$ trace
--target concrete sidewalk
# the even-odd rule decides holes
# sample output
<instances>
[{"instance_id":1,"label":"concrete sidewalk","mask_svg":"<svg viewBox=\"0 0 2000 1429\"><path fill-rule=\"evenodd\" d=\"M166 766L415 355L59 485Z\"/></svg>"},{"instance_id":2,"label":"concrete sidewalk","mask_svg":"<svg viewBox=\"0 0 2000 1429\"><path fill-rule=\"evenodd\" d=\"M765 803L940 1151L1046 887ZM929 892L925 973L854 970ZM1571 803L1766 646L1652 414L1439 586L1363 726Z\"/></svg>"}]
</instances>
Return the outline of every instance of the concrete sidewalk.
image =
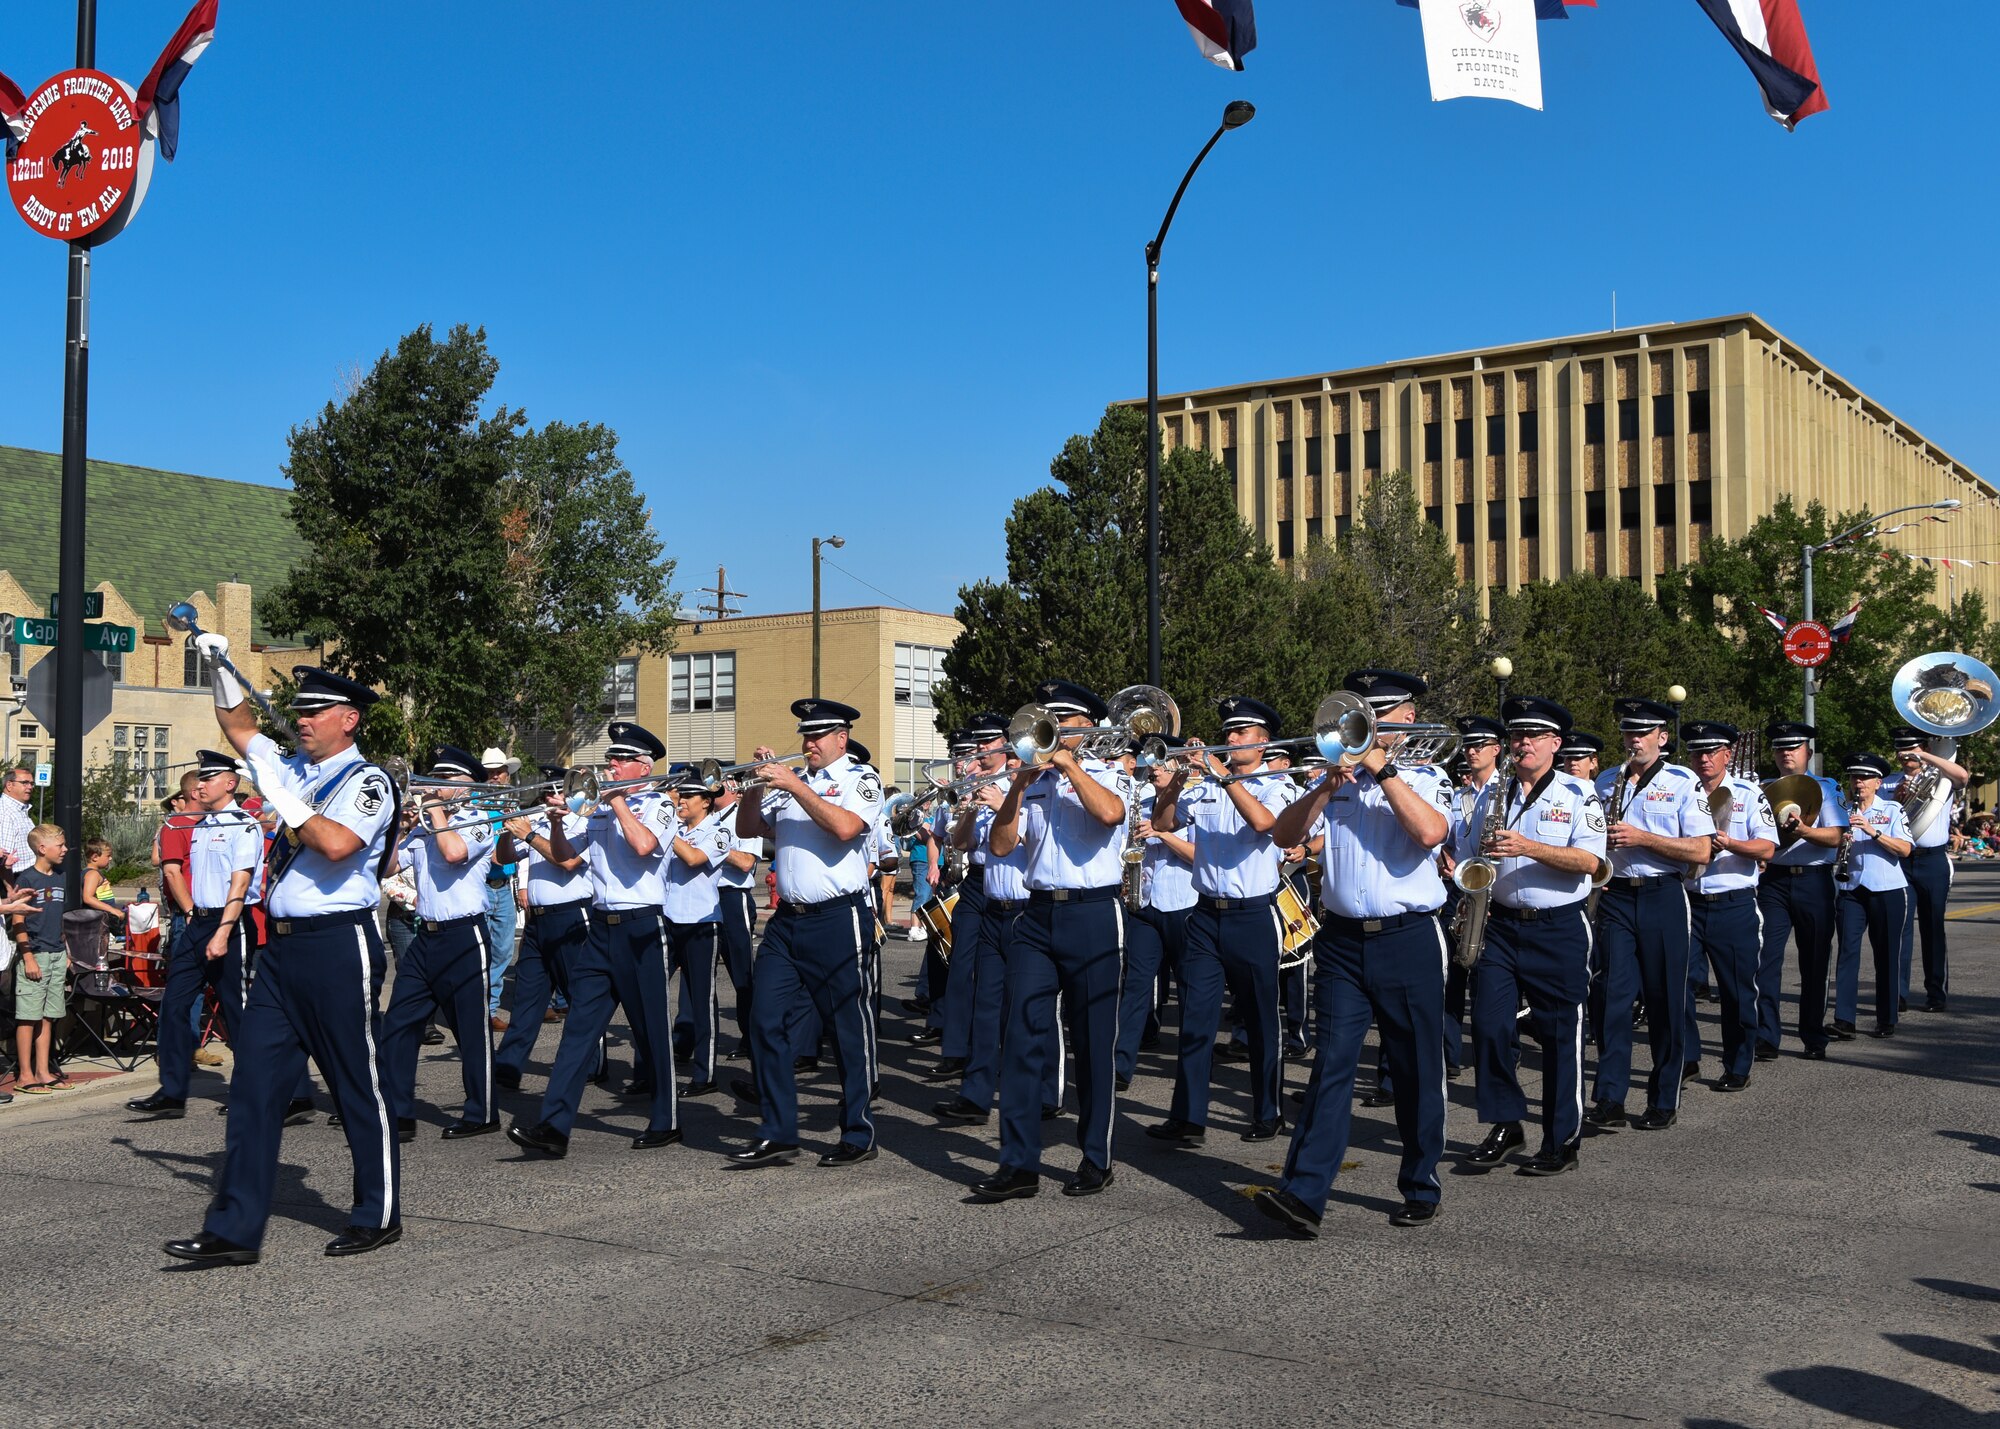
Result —
<instances>
[{"instance_id":1,"label":"concrete sidewalk","mask_svg":"<svg viewBox=\"0 0 2000 1429\"><path fill-rule=\"evenodd\" d=\"M500 1137L441 1144L459 1081L448 1047L423 1059L424 1131L405 1151L406 1240L358 1260L326 1261L319 1248L344 1223L350 1172L341 1135L319 1124L288 1133L276 1215L259 1267L191 1273L158 1253L158 1242L198 1228L225 1125L199 1105L181 1122L134 1123L120 1102L151 1085L151 1066L120 1083L0 1109L0 1183L15 1323L0 1419L10 1424L193 1423L655 1425L1425 1424L1992 1425L2000 1352L2000 958L2000 868L1960 871L1950 1014L1911 1013L1895 1040L1836 1043L1829 1063L1762 1063L1743 1095L1691 1088L1674 1130L1591 1138L1579 1173L1549 1181L1447 1171L1443 1214L1429 1229L1391 1229L1397 1149L1389 1112L1356 1109L1355 1144L1318 1243L1274 1239L1245 1192L1273 1180L1284 1146L1237 1141L1247 1104L1241 1068L1225 1067L1207 1146L1171 1151L1138 1133L1167 1106L1172 1035L1120 1103L1118 1183L1102 1197L968 1205L965 1188L994 1165L996 1128L938 1128L923 1109L950 1090L922 1084L897 1003L921 950L891 941L879 1161L852 1168L731 1169L719 1155L755 1132L751 1111L725 1095L683 1105L688 1145L633 1152L644 1107L592 1091L567 1161L527 1161ZM807 1083L804 1132L817 1151L836 1137L830 1077ZM1469 1079L1452 1087L1452 1160L1479 1139ZM507 1115L532 1114L556 1027ZM1072 1117L1050 1128L1048 1167L1075 1163ZM197 1096L219 1097L221 1079L198 1072ZM1716 1034L1703 1007L1711 1076Z\"/></svg>"}]
</instances>

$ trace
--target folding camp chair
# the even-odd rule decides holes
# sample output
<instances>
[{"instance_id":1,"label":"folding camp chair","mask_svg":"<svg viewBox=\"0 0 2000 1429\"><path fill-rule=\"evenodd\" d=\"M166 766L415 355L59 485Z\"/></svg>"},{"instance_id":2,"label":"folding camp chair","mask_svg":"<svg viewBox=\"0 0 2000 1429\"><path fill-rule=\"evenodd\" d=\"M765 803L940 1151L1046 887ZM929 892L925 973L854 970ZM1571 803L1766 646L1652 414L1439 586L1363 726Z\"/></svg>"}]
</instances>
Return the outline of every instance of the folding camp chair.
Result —
<instances>
[{"instance_id":1,"label":"folding camp chair","mask_svg":"<svg viewBox=\"0 0 2000 1429\"><path fill-rule=\"evenodd\" d=\"M98 909L67 911L63 918L63 933L70 966L70 1012L56 1055L57 1062L76 1055L107 1057L121 1070L132 1070L154 1053L163 988L140 986L114 965L106 927L106 915Z\"/></svg>"}]
</instances>

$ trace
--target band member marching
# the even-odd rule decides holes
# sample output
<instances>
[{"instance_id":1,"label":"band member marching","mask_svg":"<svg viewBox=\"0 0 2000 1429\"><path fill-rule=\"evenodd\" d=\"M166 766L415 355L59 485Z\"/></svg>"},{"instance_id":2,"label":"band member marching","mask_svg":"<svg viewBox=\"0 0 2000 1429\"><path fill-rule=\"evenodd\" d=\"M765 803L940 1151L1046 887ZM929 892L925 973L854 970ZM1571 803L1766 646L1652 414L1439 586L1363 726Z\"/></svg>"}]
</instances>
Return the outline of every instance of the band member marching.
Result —
<instances>
[{"instance_id":1,"label":"band member marching","mask_svg":"<svg viewBox=\"0 0 2000 1429\"><path fill-rule=\"evenodd\" d=\"M1600 899L1598 938L1605 969L1603 1004L1596 1012L1600 1050L1594 1105L1584 1119L1599 1129L1625 1124L1633 1039L1631 1007L1643 989L1652 1062L1645 1112L1630 1123L1641 1130L1666 1129L1676 1122L1682 1076L1691 915L1682 877L1709 861L1714 824L1694 773L1665 759L1673 711L1657 701L1625 697L1613 703L1627 757L1624 765L1600 775L1595 790L1606 812L1612 876Z\"/></svg>"},{"instance_id":2,"label":"band member marching","mask_svg":"<svg viewBox=\"0 0 2000 1429\"><path fill-rule=\"evenodd\" d=\"M1894 754L1901 768L1881 782L1879 797L1899 804L1906 784L1928 767L1954 791L1951 801L1920 835L1911 833L1912 852L1903 865L1910 889L1910 910L1902 937L1900 957L1900 994L1904 1000L1910 995L1914 945L1920 934L1926 1011L1946 1011L1949 987L1945 908L1952 882L1950 847L1957 793L1969 783L1969 773L1962 765L1929 751L1927 735L1911 726L1903 726L1893 734ZM1906 817L1915 812L1905 805Z\"/></svg>"},{"instance_id":3,"label":"band member marching","mask_svg":"<svg viewBox=\"0 0 2000 1429\"><path fill-rule=\"evenodd\" d=\"M394 783L354 746L363 711L378 697L363 685L311 666L293 668L298 752L288 757L265 735L227 658L227 637L205 632L194 639L208 661L219 726L248 767L282 825L265 883L269 936L246 1002L237 1045L222 1175L201 1233L166 1245L167 1254L205 1266L256 1262L270 1212L286 1110L309 1057L327 1077L355 1166L348 1228L324 1248L333 1257L366 1252L401 1238L399 1146L382 1086L380 992L387 964L376 922L387 845L398 815Z\"/></svg>"},{"instance_id":4,"label":"band member marching","mask_svg":"<svg viewBox=\"0 0 2000 1429\"><path fill-rule=\"evenodd\" d=\"M1140 844L1140 905L1128 923L1124 978L1115 1059L1115 1086L1121 1091L1128 1088L1135 1072L1138 1052L1158 1038L1163 979L1171 978L1176 986L1186 988L1182 980L1188 923L1196 902L1193 874L1194 847L1186 830L1176 833L1161 830L1152 818L1176 772L1170 761L1153 764L1134 790L1135 834ZM1171 750L1186 747L1181 736L1159 736Z\"/></svg>"},{"instance_id":5,"label":"band member marching","mask_svg":"<svg viewBox=\"0 0 2000 1429\"><path fill-rule=\"evenodd\" d=\"M1844 797L1835 781L1809 773L1815 728L1792 722L1774 722L1765 729L1779 776L1801 776L1813 779L1821 788L1821 809L1809 825L1792 810L1780 825L1781 845L1759 879L1758 906L1763 925L1758 975L1758 1026L1754 1060L1769 1061L1779 1057L1781 1038L1780 1003L1786 942L1796 933L1798 947L1799 1003L1797 1032L1808 1060L1824 1060L1831 1033L1826 1023L1826 1005L1836 918L1833 866L1850 819Z\"/></svg>"},{"instance_id":6,"label":"band member marching","mask_svg":"<svg viewBox=\"0 0 2000 1429\"><path fill-rule=\"evenodd\" d=\"M1394 1087L1396 1123L1404 1150L1397 1183L1404 1203L1390 1218L1398 1226L1421 1226L1436 1217L1441 1190L1436 1171L1445 1143L1445 1076L1441 1033L1448 946L1437 916L1445 890L1433 851L1449 836L1450 788L1443 774L1431 766L1399 768L1390 757L1399 736L1385 730L1355 763L1332 766L1326 777L1279 815L1270 837L1281 848L1323 836L1322 920L1314 944L1318 1052L1280 1187L1259 1192L1258 1208L1300 1236L1315 1238L1349 1139L1353 1084L1370 1019L1379 1027ZM1350 674L1344 686L1364 699L1379 722L1407 724L1428 684L1414 675L1372 668Z\"/></svg>"},{"instance_id":7,"label":"band member marching","mask_svg":"<svg viewBox=\"0 0 2000 1429\"><path fill-rule=\"evenodd\" d=\"M1902 939L1908 912L1909 887L1903 864L1911 850L1906 817L1900 803L1879 797L1879 786L1889 771L1888 761L1874 754L1849 755L1845 768L1852 781L1851 839L1844 879L1839 879L1842 943L1857 948L1864 928L1873 954L1876 1001L1875 1037L1892 1037L1899 1019Z\"/></svg>"},{"instance_id":8,"label":"band member marching","mask_svg":"<svg viewBox=\"0 0 2000 1429\"><path fill-rule=\"evenodd\" d=\"M955 956L946 967L942 1001L933 1008L938 1020L940 1061L926 1079L945 1080L964 1075L979 1033L973 1026L977 1008L991 1006L994 1000L982 998L976 986L986 895L984 878L989 852L983 840L960 836L962 830L969 831L981 807L996 807L1000 796L997 791L991 798L960 802L939 838L940 848L951 847L968 855L964 875L957 884L958 898L951 915L952 949L969 954L962 960ZM951 752L965 756L967 775L997 773L1005 767L1006 718L993 710L974 714L962 731L964 738ZM936 956L936 949L927 949L927 959Z\"/></svg>"},{"instance_id":9,"label":"band member marching","mask_svg":"<svg viewBox=\"0 0 2000 1429\"><path fill-rule=\"evenodd\" d=\"M1554 769L1554 758L1571 722L1568 710L1551 700L1521 696L1506 700L1503 711L1513 770L1503 789L1497 780L1483 788L1459 838L1458 859L1482 855L1497 863L1482 952L1470 975L1478 1118L1493 1129L1465 1159L1471 1168L1492 1168L1526 1141L1521 1125L1527 1109L1518 1074L1518 1008L1524 998L1542 1057L1541 1139L1537 1151L1522 1169L1532 1175L1551 1176L1576 1168L1583 1116L1583 1020L1589 989L1591 930L1585 911L1591 875L1606 852L1606 823L1596 793L1587 782ZM1490 843L1480 841L1494 799L1501 800L1499 825Z\"/></svg>"},{"instance_id":10,"label":"band member marching","mask_svg":"<svg viewBox=\"0 0 2000 1429\"><path fill-rule=\"evenodd\" d=\"M1726 723L1702 721L1684 725L1683 742L1713 814L1726 793L1726 814L1718 819L1711 859L1687 887L1692 906L1691 963L1702 953L1716 980L1722 1048L1722 1073L1715 1087L1732 1093L1749 1085L1758 1023L1756 976L1761 955L1762 929L1757 900L1760 869L1777 851L1775 817L1759 785L1729 773L1730 756L1740 732ZM1699 1064L1700 1044L1692 985L1686 1004L1683 1055L1687 1065Z\"/></svg>"},{"instance_id":11,"label":"band member marching","mask_svg":"<svg viewBox=\"0 0 2000 1429\"><path fill-rule=\"evenodd\" d=\"M682 767L674 791L678 822L672 832L664 876L663 908L667 919L669 974L680 976L679 1012L674 1031L676 1058L688 1064L690 1080L682 1095L700 1097L716 1091L715 1068L720 1027L717 989L720 953L721 906L719 876L735 840L724 815L715 810L721 784L709 784L692 765Z\"/></svg>"},{"instance_id":12,"label":"band member marching","mask_svg":"<svg viewBox=\"0 0 2000 1429\"><path fill-rule=\"evenodd\" d=\"M509 819L505 826L518 849L524 850L526 921L514 967L515 983L510 1024L495 1054L494 1079L503 1088L518 1089L553 995L560 994L567 1003L571 997L570 980L571 967L588 936L591 881L580 860L569 869L554 862L532 844L538 821L525 818ZM580 813L546 808L545 818L560 820L573 847L588 824ZM570 770L558 765L542 765L539 776L549 783L564 780Z\"/></svg>"}]
</instances>

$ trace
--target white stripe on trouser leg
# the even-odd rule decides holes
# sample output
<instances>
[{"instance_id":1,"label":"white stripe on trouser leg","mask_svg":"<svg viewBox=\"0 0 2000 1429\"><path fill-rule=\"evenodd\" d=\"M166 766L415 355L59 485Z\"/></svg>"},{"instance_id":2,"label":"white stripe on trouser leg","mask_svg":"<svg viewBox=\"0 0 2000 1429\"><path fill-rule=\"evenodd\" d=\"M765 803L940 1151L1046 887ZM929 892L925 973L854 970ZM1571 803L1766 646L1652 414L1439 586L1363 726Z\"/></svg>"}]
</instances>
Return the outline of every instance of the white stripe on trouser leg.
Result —
<instances>
[{"instance_id":1,"label":"white stripe on trouser leg","mask_svg":"<svg viewBox=\"0 0 2000 1429\"><path fill-rule=\"evenodd\" d=\"M1058 991L1055 1001L1054 1023L1055 1095L1058 1108L1064 1103L1066 1091L1067 1041L1064 1018L1062 993Z\"/></svg>"},{"instance_id":2,"label":"white stripe on trouser leg","mask_svg":"<svg viewBox=\"0 0 2000 1429\"><path fill-rule=\"evenodd\" d=\"M1447 978L1450 964L1450 949L1440 920L1434 913L1428 916L1437 936L1440 953L1441 976ZM1448 1114L1450 1104L1445 1066L1441 1047L1435 1070L1441 1112ZM1434 1171L1428 1182L1432 1188L1441 1191L1441 1185Z\"/></svg>"},{"instance_id":3,"label":"white stripe on trouser leg","mask_svg":"<svg viewBox=\"0 0 2000 1429\"><path fill-rule=\"evenodd\" d=\"M1589 968L1594 957L1595 933L1592 921L1588 915L1579 911L1585 934L1585 999L1578 1004L1578 1028L1576 1040L1576 1091L1575 1102L1578 1119L1577 1136L1581 1137L1582 1115L1584 1102L1583 1079L1583 1033L1587 1022L1589 993Z\"/></svg>"},{"instance_id":4,"label":"white stripe on trouser leg","mask_svg":"<svg viewBox=\"0 0 2000 1429\"><path fill-rule=\"evenodd\" d=\"M480 952L481 976L479 987L482 995L480 1001L480 1044L484 1058L485 1072L481 1124L496 1120L492 1102L492 1037L485 993L490 986L490 969L485 921L482 917L473 927ZM460 1056L466 1055L461 1031Z\"/></svg>"},{"instance_id":5,"label":"white stripe on trouser leg","mask_svg":"<svg viewBox=\"0 0 2000 1429\"><path fill-rule=\"evenodd\" d=\"M1677 1110L1680 1099L1682 1066L1687 1059L1687 1050L1684 1046L1681 1050L1680 1060L1667 1069L1666 1079L1671 1097L1668 1109ZM1668 1015L1676 1030L1683 1030L1687 1008L1686 1000L1689 995L1687 975L1679 979L1679 992L1683 1005L1677 1015L1669 1008ZM1683 899L1684 925L1686 932L1686 944L1692 957L1692 928L1691 901L1688 897L1685 883L1677 883ZM1669 978L1669 995L1674 990Z\"/></svg>"},{"instance_id":6,"label":"white stripe on trouser leg","mask_svg":"<svg viewBox=\"0 0 2000 1429\"><path fill-rule=\"evenodd\" d=\"M1102 1089L1104 1124L1102 1144L1104 1148L1106 1169L1110 1169L1112 1136L1115 1127L1116 1089L1114 1077L1112 1084ZM1111 902L1117 930L1117 954L1120 971L1118 985L1122 990L1122 975L1126 946L1126 933L1121 899L1113 898ZM1114 997L1112 1004L1112 1023L1110 1048L1115 1050L1119 1033L1119 1021L1122 996Z\"/></svg>"},{"instance_id":7,"label":"white stripe on trouser leg","mask_svg":"<svg viewBox=\"0 0 2000 1429\"><path fill-rule=\"evenodd\" d=\"M1270 909L1274 933L1274 976L1272 1018L1269 1029L1275 1038L1279 1077L1277 1090L1278 1114L1282 1116L1285 1074L1284 1065L1285 1034L1283 1015L1283 972L1275 967L1282 962L1284 933L1282 920L1274 901ZM1253 1094L1253 1121L1255 1118L1255 1099Z\"/></svg>"},{"instance_id":8,"label":"white stripe on trouser leg","mask_svg":"<svg viewBox=\"0 0 2000 1429\"><path fill-rule=\"evenodd\" d=\"M718 924L717 932L710 937L709 974L710 993L708 1015L708 1047L703 1069L703 1081L713 1081L716 1044L719 1038L719 1007L718 984L721 967L721 941Z\"/></svg>"},{"instance_id":9,"label":"white stripe on trouser leg","mask_svg":"<svg viewBox=\"0 0 2000 1429\"><path fill-rule=\"evenodd\" d=\"M674 1125L678 1127L678 1072L674 1059L671 1010L673 1006L669 977L670 952L664 911L656 914L659 946L662 959L663 985L663 1014L666 1019L664 1042L667 1061L666 1080L669 1090L669 1102L670 1116ZM659 1037L656 1031L649 1040ZM655 1067L655 1078L661 1074Z\"/></svg>"},{"instance_id":10,"label":"white stripe on trouser leg","mask_svg":"<svg viewBox=\"0 0 2000 1429\"><path fill-rule=\"evenodd\" d=\"M235 936L242 945L239 949L239 988L238 1011L239 1026L241 1016L247 1005L247 998L251 980L250 953L247 922L250 916L247 906L240 915L235 930ZM199 1042L199 1030L196 1037Z\"/></svg>"},{"instance_id":11,"label":"white stripe on trouser leg","mask_svg":"<svg viewBox=\"0 0 2000 1429\"><path fill-rule=\"evenodd\" d=\"M874 1032L868 1004L868 989L865 965L866 945L862 937L859 907L850 909L855 951L855 964L859 983L857 995L863 1034L864 1062L867 1078L861 1109L862 1119L869 1131L869 1144L873 1145L873 1126L869 1108L872 1091L876 1078ZM835 1028L836 1050L839 1044ZM843 1088L843 1115L845 1093Z\"/></svg>"},{"instance_id":12,"label":"white stripe on trouser leg","mask_svg":"<svg viewBox=\"0 0 2000 1429\"><path fill-rule=\"evenodd\" d=\"M357 924L356 931L360 973L361 1014L370 1090L381 1129L382 1176L384 1188L384 1207L379 1229L386 1229L397 1220L396 1191L393 1169L396 1129L381 1092L376 1048L372 1025L372 984L369 954L364 929Z\"/></svg>"}]
</instances>

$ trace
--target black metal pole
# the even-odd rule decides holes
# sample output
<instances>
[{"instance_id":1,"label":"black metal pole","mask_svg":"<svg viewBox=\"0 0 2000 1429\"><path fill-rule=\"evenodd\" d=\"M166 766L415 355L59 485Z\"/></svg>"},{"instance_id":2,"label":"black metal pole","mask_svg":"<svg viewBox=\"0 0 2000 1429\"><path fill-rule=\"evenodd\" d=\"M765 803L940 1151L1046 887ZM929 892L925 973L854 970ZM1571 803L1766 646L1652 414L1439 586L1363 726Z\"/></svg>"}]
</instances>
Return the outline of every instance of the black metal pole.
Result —
<instances>
[{"instance_id":1,"label":"black metal pole","mask_svg":"<svg viewBox=\"0 0 2000 1429\"><path fill-rule=\"evenodd\" d=\"M66 833L71 854L65 864L66 906L75 908L81 903L83 750L82 687L84 666L85 542L90 250L81 243L70 243L68 259L59 574L60 608L57 621L57 717L53 763L55 821ZM77 67L95 67L96 0L78 0Z\"/></svg>"}]
</instances>

